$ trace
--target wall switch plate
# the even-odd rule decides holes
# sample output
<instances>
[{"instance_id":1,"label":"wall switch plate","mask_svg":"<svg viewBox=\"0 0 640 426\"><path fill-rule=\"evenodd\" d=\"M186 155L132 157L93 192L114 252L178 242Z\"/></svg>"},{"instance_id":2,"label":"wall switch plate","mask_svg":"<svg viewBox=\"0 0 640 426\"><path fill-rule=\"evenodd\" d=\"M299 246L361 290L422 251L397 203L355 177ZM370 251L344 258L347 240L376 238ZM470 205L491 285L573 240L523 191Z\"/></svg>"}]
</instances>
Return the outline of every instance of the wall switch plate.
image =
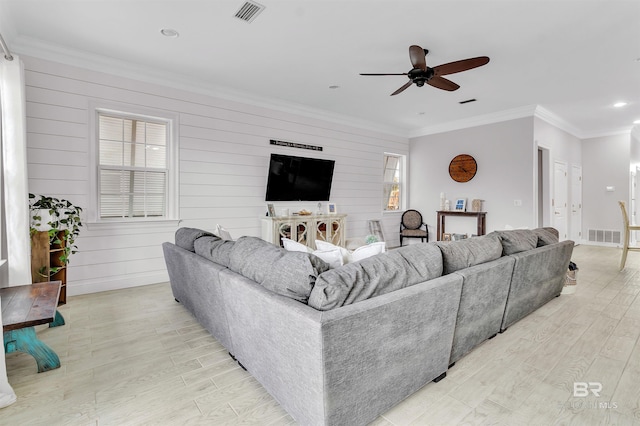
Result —
<instances>
[{"instance_id":1,"label":"wall switch plate","mask_svg":"<svg viewBox=\"0 0 640 426\"><path fill-rule=\"evenodd\" d=\"M607 192L613 192L615 191L615 187L613 186L607 186L606 189Z\"/></svg>"}]
</instances>

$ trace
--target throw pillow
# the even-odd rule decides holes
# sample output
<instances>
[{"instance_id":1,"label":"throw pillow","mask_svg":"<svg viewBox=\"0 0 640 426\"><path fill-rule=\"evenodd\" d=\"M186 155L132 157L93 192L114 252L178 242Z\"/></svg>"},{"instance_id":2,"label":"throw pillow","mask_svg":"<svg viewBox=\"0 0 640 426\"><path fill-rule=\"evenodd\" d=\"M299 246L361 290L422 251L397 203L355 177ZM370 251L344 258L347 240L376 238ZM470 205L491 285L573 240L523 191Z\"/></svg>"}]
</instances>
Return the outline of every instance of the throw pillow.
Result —
<instances>
[{"instance_id":1,"label":"throw pillow","mask_svg":"<svg viewBox=\"0 0 640 426\"><path fill-rule=\"evenodd\" d=\"M294 251L303 252L307 253L312 252L311 248L305 245L291 239L282 237L281 239L284 247L287 251Z\"/></svg>"},{"instance_id":2,"label":"throw pillow","mask_svg":"<svg viewBox=\"0 0 640 426\"><path fill-rule=\"evenodd\" d=\"M339 249L333 249L331 250L317 250L312 252L313 255L318 257L324 261L328 264L330 269L334 269L339 267L343 265L343 255Z\"/></svg>"},{"instance_id":3,"label":"throw pillow","mask_svg":"<svg viewBox=\"0 0 640 426\"><path fill-rule=\"evenodd\" d=\"M385 252L385 242L375 242L377 243L368 244L364 246L358 248L352 252L350 258L350 262L356 262L366 258L374 256Z\"/></svg>"},{"instance_id":4,"label":"throw pillow","mask_svg":"<svg viewBox=\"0 0 640 426\"><path fill-rule=\"evenodd\" d=\"M351 259L351 255L350 251L343 247L338 246L328 242L320 240L315 240L316 249L324 251L335 250L339 250L342 256L343 260L343 264L349 263Z\"/></svg>"},{"instance_id":5,"label":"throw pillow","mask_svg":"<svg viewBox=\"0 0 640 426\"><path fill-rule=\"evenodd\" d=\"M219 224L217 224L216 227L216 233L221 239L229 241L233 240L229 232Z\"/></svg>"}]
</instances>

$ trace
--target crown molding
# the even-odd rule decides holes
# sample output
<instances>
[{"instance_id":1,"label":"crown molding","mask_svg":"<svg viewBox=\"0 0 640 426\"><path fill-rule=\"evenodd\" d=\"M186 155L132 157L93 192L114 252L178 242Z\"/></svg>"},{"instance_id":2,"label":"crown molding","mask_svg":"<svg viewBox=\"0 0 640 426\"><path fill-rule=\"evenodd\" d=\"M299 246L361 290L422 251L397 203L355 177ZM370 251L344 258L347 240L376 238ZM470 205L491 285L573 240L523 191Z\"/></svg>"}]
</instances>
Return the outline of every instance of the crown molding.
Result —
<instances>
[{"instance_id":1,"label":"crown molding","mask_svg":"<svg viewBox=\"0 0 640 426\"><path fill-rule=\"evenodd\" d=\"M512 109L489 114L480 115L464 119L447 122L432 126L423 127L414 131L410 132L410 138L412 138L457 130L491 124L527 117L532 117L537 107L536 105L529 105Z\"/></svg>"},{"instance_id":2,"label":"crown molding","mask_svg":"<svg viewBox=\"0 0 640 426\"><path fill-rule=\"evenodd\" d=\"M355 117L342 115L296 103L263 97L217 85L212 84L206 81L190 79L178 74L157 69L145 67L135 66L127 62L93 53L69 49L27 37L22 36L12 41L12 52L23 55L90 70L148 83L231 101L305 117L371 131L375 131L397 137L408 138L408 133L406 129L385 125Z\"/></svg>"},{"instance_id":3,"label":"crown molding","mask_svg":"<svg viewBox=\"0 0 640 426\"><path fill-rule=\"evenodd\" d=\"M580 139L584 139L623 134L631 134L632 126L599 132L585 133L551 111L539 105L528 105L498 112L480 115L410 130L405 128L386 125L356 117L340 114L295 103L271 98L267 98L217 85L206 81L190 79L182 75L153 68L135 66L130 63L90 52L69 49L25 36L11 37L15 31L7 25L7 33L11 38L10 48L13 54L28 56L143 82L249 105L365 130L377 132L400 138L412 138L502 122L527 117L536 117Z\"/></svg>"},{"instance_id":4,"label":"crown molding","mask_svg":"<svg viewBox=\"0 0 640 426\"><path fill-rule=\"evenodd\" d=\"M634 128L630 126L628 127L620 128L616 129L612 129L607 131L583 134L581 138L582 140L602 137L622 135L631 135Z\"/></svg>"},{"instance_id":5,"label":"crown molding","mask_svg":"<svg viewBox=\"0 0 640 426\"><path fill-rule=\"evenodd\" d=\"M579 139L582 139L583 137L580 131L575 127L551 111L539 105L537 105L534 112L534 116L550 124L555 127L560 129L566 132Z\"/></svg>"}]
</instances>

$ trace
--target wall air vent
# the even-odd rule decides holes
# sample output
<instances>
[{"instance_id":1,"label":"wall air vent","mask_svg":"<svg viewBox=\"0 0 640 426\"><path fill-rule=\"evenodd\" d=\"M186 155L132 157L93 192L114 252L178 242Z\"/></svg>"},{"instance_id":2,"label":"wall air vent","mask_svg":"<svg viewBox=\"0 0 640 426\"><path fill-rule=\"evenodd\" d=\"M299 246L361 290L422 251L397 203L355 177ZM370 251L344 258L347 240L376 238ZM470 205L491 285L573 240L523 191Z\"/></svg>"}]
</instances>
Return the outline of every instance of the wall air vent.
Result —
<instances>
[{"instance_id":1,"label":"wall air vent","mask_svg":"<svg viewBox=\"0 0 640 426\"><path fill-rule=\"evenodd\" d=\"M251 1L246 1L240 8L236 13L235 16L237 18L250 23L265 9L265 6L259 4Z\"/></svg>"},{"instance_id":2,"label":"wall air vent","mask_svg":"<svg viewBox=\"0 0 640 426\"><path fill-rule=\"evenodd\" d=\"M617 244L621 244L621 232L616 230L610 230L588 229L588 241L591 242Z\"/></svg>"}]
</instances>

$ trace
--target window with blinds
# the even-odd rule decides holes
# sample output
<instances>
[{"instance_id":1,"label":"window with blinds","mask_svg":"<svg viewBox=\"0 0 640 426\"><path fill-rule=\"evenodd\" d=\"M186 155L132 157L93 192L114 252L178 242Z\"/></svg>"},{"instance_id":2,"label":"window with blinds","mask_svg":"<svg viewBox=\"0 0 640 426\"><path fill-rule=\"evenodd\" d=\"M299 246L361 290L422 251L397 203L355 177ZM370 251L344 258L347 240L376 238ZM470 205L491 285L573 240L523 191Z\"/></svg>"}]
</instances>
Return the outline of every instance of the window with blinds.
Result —
<instances>
[{"instance_id":1,"label":"window with blinds","mask_svg":"<svg viewBox=\"0 0 640 426\"><path fill-rule=\"evenodd\" d=\"M137 218L167 218L167 205L169 176L168 145L170 141L170 122L110 113L98 112L98 207L100 219Z\"/></svg>"},{"instance_id":2,"label":"window with blinds","mask_svg":"<svg viewBox=\"0 0 640 426\"><path fill-rule=\"evenodd\" d=\"M384 157L383 180L383 211L396 211L401 209L402 195L402 188L403 184L402 179L402 169L401 171L403 157L399 155L385 154Z\"/></svg>"}]
</instances>

